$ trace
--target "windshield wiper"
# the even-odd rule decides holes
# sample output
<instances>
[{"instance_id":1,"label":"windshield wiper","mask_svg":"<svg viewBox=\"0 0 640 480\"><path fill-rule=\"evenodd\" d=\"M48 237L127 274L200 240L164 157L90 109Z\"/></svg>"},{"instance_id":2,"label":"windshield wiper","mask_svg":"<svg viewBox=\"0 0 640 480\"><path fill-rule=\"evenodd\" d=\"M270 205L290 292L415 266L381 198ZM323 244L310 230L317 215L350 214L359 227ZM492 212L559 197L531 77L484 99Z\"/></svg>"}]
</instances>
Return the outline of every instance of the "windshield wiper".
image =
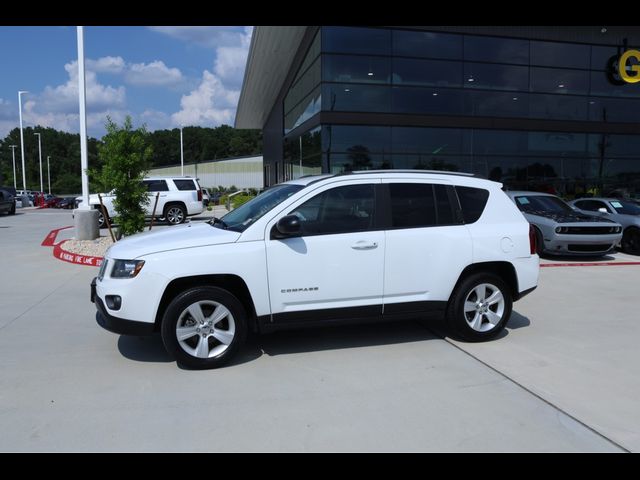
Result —
<instances>
[{"instance_id":1,"label":"windshield wiper","mask_svg":"<svg viewBox=\"0 0 640 480\"><path fill-rule=\"evenodd\" d=\"M224 221L214 216L208 223L213 226L214 226L217 224L221 224L223 228L224 229L228 229L229 227Z\"/></svg>"}]
</instances>

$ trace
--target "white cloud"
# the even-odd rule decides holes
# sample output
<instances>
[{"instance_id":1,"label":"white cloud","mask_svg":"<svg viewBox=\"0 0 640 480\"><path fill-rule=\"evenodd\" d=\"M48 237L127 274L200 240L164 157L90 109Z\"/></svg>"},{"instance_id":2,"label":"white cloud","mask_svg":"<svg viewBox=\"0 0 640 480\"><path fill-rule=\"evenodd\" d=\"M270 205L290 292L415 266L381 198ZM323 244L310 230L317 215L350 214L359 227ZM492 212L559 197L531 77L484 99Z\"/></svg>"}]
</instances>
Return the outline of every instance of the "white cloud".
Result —
<instances>
[{"instance_id":1,"label":"white cloud","mask_svg":"<svg viewBox=\"0 0 640 480\"><path fill-rule=\"evenodd\" d=\"M90 70L99 73L106 73L115 74L122 73L125 67L125 62L123 58L119 56L117 57L108 56L106 57L102 57L97 60L86 59L85 63L86 67L86 70Z\"/></svg>"},{"instance_id":2,"label":"white cloud","mask_svg":"<svg viewBox=\"0 0 640 480\"><path fill-rule=\"evenodd\" d=\"M127 83L138 86L169 86L176 85L182 82L184 78L181 72L178 68L169 68L161 61L157 60L147 64L143 63L129 64L125 75L125 79Z\"/></svg>"},{"instance_id":3,"label":"white cloud","mask_svg":"<svg viewBox=\"0 0 640 480\"><path fill-rule=\"evenodd\" d=\"M152 131L160 129L170 129L172 126L171 116L164 112L152 109L146 109L143 113L139 115L139 123L146 125L148 131Z\"/></svg>"},{"instance_id":4,"label":"white cloud","mask_svg":"<svg viewBox=\"0 0 640 480\"><path fill-rule=\"evenodd\" d=\"M180 104L181 110L171 116L174 126L203 124L207 126L216 126L222 124L233 124L240 93L240 89L253 28L247 27L235 37L236 44L230 45L225 45L216 47L216 56L213 68L213 73L208 70L204 70L200 84L188 94L182 96Z\"/></svg>"},{"instance_id":5,"label":"white cloud","mask_svg":"<svg viewBox=\"0 0 640 480\"><path fill-rule=\"evenodd\" d=\"M147 27L151 30L187 42L214 49L220 47L237 45L246 32L246 28L241 31L238 27L224 26L158 26L154 27Z\"/></svg>"},{"instance_id":6,"label":"white cloud","mask_svg":"<svg viewBox=\"0 0 640 480\"><path fill-rule=\"evenodd\" d=\"M240 92L236 90L227 90L218 77L205 69L200 85L187 95L183 95L180 104L182 109L171 116L174 125L192 125L215 126L225 123L232 124Z\"/></svg>"}]
</instances>

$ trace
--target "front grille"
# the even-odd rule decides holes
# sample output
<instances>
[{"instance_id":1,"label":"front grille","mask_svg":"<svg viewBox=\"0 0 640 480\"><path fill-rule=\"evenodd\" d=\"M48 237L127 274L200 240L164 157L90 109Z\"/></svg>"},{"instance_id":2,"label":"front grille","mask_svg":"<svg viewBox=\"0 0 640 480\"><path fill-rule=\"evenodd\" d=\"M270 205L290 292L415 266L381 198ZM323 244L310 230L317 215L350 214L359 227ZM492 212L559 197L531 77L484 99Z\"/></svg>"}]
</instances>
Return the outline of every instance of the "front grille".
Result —
<instances>
[{"instance_id":1,"label":"front grille","mask_svg":"<svg viewBox=\"0 0 640 480\"><path fill-rule=\"evenodd\" d=\"M568 244L568 251L579 252L607 252L612 248L612 244Z\"/></svg>"},{"instance_id":2,"label":"front grille","mask_svg":"<svg viewBox=\"0 0 640 480\"><path fill-rule=\"evenodd\" d=\"M585 235L599 235L616 233L617 227L613 226L600 226L596 227L586 226L562 227L568 230L566 231L560 232L564 234Z\"/></svg>"}]
</instances>

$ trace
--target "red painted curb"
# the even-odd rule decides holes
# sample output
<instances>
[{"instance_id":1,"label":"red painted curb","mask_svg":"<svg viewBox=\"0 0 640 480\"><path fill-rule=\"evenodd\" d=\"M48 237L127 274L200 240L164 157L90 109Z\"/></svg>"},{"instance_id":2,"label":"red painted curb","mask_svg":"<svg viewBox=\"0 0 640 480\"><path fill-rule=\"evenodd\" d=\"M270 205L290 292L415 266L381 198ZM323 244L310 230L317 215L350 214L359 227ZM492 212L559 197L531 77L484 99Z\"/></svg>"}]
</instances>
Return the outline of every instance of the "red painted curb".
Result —
<instances>
[{"instance_id":1,"label":"red painted curb","mask_svg":"<svg viewBox=\"0 0 640 480\"><path fill-rule=\"evenodd\" d=\"M640 265L640 262L604 262L596 263L593 262L589 263L560 263L540 264L540 267L578 267L583 266L581 267L588 266L617 266L636 265Z\"/></svg>"},{"instance_id":2,"label":"red painted curb","mask_svg":"<svg viewBox=\"0 0 640 480\"><path fill-rule=\"evenodd\" d=\"M55 242L57 236L60 231L66 229L73 228L73 226L68 226L52 230L45 238L41 244L41 246L54 246Z\"/></svg>"},{"instance_id":3,"label":"red painted curb","mask_svg":"<svg viewBox=\"0 0 640 480\"><path fill-rule=\"evenodd\" d=\"M62 246L67 240L65 240L55 245L54 244L53 253L54 257L67 262L77 264L97 267L101 266L102 261L103 257L86 256L84 255L74 253L63 249Z\"/></svg>"}]
</instances>

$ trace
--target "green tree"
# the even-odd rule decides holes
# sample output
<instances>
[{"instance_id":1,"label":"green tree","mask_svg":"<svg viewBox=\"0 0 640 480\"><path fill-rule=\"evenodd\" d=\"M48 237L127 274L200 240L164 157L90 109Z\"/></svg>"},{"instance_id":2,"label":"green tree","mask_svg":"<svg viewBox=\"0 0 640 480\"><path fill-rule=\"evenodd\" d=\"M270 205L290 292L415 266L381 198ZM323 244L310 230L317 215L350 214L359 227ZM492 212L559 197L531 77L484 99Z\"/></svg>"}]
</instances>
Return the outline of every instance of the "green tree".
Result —
<instances>
[{"instance_id":1,"label":"green tree","mask_svg":"<svg viewBox=\"0 0 640 480\"><path fill-rule=\"evenodd\" d=\"M146 188L142 181L149 168L152 149L149 143L149 135L144 126L134 130L132 124L131 117L127 116L121 128L108 117L105 125L107 132L98 148L98 156L103 165L100 171L90 170L90 176L107 190L115 190L114 208L117 214L115 219L119 226L118 236L135 234L144 230L146 206L149 201Z\"/></svg>"}]
</instances>

